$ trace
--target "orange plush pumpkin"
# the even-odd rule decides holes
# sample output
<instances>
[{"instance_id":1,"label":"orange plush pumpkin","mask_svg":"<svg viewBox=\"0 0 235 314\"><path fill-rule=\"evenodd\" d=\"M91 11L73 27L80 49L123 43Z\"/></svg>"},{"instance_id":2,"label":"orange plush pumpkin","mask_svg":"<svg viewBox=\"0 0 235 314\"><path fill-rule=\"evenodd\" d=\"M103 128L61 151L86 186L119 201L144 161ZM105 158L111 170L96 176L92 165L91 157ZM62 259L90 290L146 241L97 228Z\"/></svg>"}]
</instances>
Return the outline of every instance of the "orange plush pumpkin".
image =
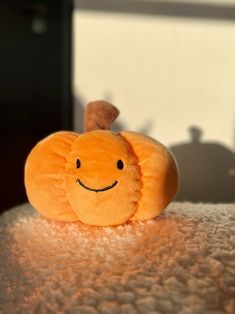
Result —
<instances>
[{"instance_id":1,"label":"orange plush pumpkin","mask_svg":"<svg viewBox=\"0 0 235 314\"><path fill-rule=\"evenodd\" d=\"M117 133L107 130L119 112L114 106L102 101L98 101L89 104L86 108L85 117L85 133L81 134L66 131L54 133L41 141L35 146L28 156L25 167L25 184L28 197L33 207L47 218L63 221L81 221L90 225L103 226L119 225L134 220L145 220L153 218L163 211L177 192L178 180L177 168L174 159L166 147L150 137L134 132L123 132Z\"/></svg>"}]
</instances>

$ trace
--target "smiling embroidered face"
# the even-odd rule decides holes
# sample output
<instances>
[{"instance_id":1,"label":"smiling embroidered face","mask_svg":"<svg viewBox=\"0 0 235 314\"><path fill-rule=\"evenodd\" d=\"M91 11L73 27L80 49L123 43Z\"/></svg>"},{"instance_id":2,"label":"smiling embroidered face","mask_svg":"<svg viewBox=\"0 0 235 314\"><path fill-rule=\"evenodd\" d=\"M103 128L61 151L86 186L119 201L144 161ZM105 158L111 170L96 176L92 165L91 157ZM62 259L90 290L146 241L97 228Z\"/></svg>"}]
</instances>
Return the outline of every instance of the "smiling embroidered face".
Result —
<instances>
[{"instance_id":1,"label":"smiling embroidered face","mask_svg":"<svg viewBox=\"0 0 235 314\"><path fill-rule=\"evenodd\" d=\"M108 190L114 187L119 182L116 180L110 185L106 186L102 188L96 189L90 187L86 185L79 179L77 179L76 182L82 186L84 188L92 192L103 192ZM123 162L122 160L118 160L117 163L117 168L120 170L122 170L124 166ZM81 167L81 163L80 159L77 159L76 164L77 168L79 169Z\"/></svg>"},{"instance_id":2,"label":"smiling embroidered face","mask_svg":"<svg viewBox=\"0 0 235 314\"><path fill-rule=\"evenodd\" d=\"M71 151L67 159L68 161L66 168L65 185L69 201L80 221L90 224L101 225L111 225L124 223L133 215L136 210L138 201L140 197L141 182L140 177L141 176L137 159L133 153L132 148L121 135L107 131L99 130L86 133L78 137L71 147Z\"/></svg>"},{"instance_id":3,"label":"smiling embroidered face","mask_svg":"<svg viewBox=\"0 0 235 314\"><path fill-rule=\"evenodd\" d=\"M75 181L81 185L81 186L89 191L94 192L103 192L108 190L114 187L118 182L116 179L111 185L110 185L103 188L98 189L94 189L85 185L80 179L78 179Z\"/></svg>"}]
</instances>

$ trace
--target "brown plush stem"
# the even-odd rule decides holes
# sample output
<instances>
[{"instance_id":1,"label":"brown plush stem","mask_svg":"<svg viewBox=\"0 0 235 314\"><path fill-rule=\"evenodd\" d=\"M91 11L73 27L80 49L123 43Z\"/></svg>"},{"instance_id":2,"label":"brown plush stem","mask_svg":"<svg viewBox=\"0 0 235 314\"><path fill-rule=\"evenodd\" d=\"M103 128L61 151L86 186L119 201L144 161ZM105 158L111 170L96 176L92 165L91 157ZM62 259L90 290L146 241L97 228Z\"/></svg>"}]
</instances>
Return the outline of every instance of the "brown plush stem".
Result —
<instances>
[{"instance_id":1,"label":"brown plush stem","mask_svg":"<svg viewBox=\"0 0 235 314\"><path fill-rule=\"evenodd\" d=\"M104 101L93 101L95 102L91 102L86 106L85 110L84 121L84 132L92 131L101 129L106 130L110 130L111 125L114 120L116 119L119 114L119 112L117 108L109 103Z\"/></svg>"}]
</instances>

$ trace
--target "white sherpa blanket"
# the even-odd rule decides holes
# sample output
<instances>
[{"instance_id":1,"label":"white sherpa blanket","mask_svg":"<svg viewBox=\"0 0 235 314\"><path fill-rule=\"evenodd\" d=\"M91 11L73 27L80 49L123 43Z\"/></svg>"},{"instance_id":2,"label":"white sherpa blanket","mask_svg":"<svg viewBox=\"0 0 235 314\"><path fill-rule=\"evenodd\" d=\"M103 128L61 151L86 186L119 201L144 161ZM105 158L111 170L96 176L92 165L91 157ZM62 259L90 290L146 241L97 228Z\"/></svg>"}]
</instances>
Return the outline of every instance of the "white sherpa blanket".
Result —
<instances>
[{"instance_id":1,"label":"white sherpa blanket","mask_svg":"<svg viewBox=\"0 0 235 314\"><path fill-rule=\"evenodd\" d=\"M156 219L143 223L134 223L117 227L91 227L78 223L60 223L46 220L40 216L27 204L13 209L0 217L0 313L60 313L80 313L85 314L106 313L121 314L144 313L219 314L226 313L235 314L235 205L217 205L181 203L172 203L164 213Z\"/></svg>"}]
</instances>

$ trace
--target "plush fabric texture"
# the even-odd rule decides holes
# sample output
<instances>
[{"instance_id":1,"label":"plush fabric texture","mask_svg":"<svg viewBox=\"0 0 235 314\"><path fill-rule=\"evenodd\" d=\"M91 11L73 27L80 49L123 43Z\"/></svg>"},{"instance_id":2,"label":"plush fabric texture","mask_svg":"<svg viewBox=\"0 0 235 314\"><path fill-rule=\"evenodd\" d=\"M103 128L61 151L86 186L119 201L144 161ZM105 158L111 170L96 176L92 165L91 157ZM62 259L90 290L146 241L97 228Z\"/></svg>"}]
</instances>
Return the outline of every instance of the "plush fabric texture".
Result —
<instances>
[{"instance_id":1,"label":"plush fabric texture","mask_svg":"<svg viewBox=\"0 0 235 314\"><path fill-rule=\"evenodd\" d=\"M71 207L64 186L64 176L67 156L71 150L72 143L77 139L78 135L71 132L59 132L49 136L38 143L32 150L27 159L25 166L25 185L28 198L32 205L44 216L50 219L54 219L64 221L75 221L79 219Z\"/></svg>"},{"instance_id":2,"label":"plush fabric texture","mask_svg":"<svg viewBox=\"0 0 235 314\"><path fill-rule=\"evenodd\" d=\"M178 176L175 162L169 151L163 145L147 136L133 132L126 132L116 133L105 130L94 130L80 135L72 132L59 132L51 135L37 144L27 158L25 169L25 184L28 197L34 208L47 218L64 221L74 221L79 220L90 225L103 226L111 226L125 223L130 220L146 220L155 217L168 205L176 193L178 185Z\"/></svg>"},{"instance_id":3,"label":"plush fabric texture","mask_svg":"<svg viewBox=\"0 0 235 314\"><path fill-rule=\"evenodd\" d=\"M208 204L172 203L164 212L155 219L144 222L134 222L115 227L93 227L79 222L71 223L59 222L45 219L28 204L12 209L0 217L0 313L27 313L104 314L176 314L235 314L235 205L223 204L214 205Z\"/></svg>"},{"instance_id":4,"label":"plush fabric texture","mask_svg":"<svg viewBox=\"0 0 235 314\"><path fill-rule=\"evenodd\" d=\"M121 132L121 134L128 143L129 143L138 159L138 165L140 170L141 176L140 180L142 185L140 191L141 195L137 207L137 209L134 214L129 220L145 220L153 218L162 212L176 194L178 186L178 175L175 161L173 157L164 145L151 138L136 132Z\"/></svg>"},{"instance_id":5,"label":"plush fabric texture","mask_svg":"<svg viewBox=\"0 0 235 314\"><path fill-rule=\"evenodd\" d=\"M117 134L107 131L97 130L99 131L88 132L83 134L75 141L67 160L66 170L65 187L71 206L76 213L80 221L88 224L101 226L114 225L125 223L135 212L140 201L141 177L136 157L132 152L131 148L125 140ZM117 183L114 187L104 191L96 192L88 190L76 182L77 178L87 187L97 190L112 186L116 181ZM78 157L81 162L81 167L78 169L74 167L75 162ZM117 163L121 159L124 165L123 169L118 169Z\"/></svg>"}]
</instances>

